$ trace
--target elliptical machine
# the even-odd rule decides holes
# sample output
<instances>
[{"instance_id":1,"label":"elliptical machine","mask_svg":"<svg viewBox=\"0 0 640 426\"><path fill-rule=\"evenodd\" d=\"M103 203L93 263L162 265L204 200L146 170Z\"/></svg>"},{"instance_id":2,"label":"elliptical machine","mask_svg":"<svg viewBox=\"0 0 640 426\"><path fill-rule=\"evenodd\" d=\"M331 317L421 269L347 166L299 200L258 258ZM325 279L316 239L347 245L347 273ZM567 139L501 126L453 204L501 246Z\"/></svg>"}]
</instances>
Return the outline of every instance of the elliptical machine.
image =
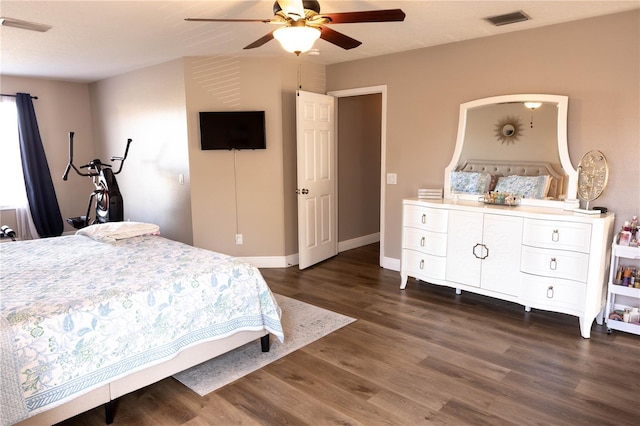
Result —
<instances>
[{"instance_id":1,"label":"elliptical machine","mask_svg":"<svg viewBox=\"0 0 640 426\"><path fill-rule=\"evenodd\" d=\"M68 178L69 171L73 168L78 175L92 178L95 189L90 195L86 215L73 218L68 218L67 222L77 229L98 223L114 222L123 221L124 219L123 199L119 189L115 175L119 174L122 170L123 164L127 157L130 144L133 140L128 138L124 156L118 157L112 156L110 161L120 161L120 165L117 171L113 172L111 164L102 163L100 159L95 159L79 167L88 169L88 173L83 173L73 163L73 144L74 132L69 132L69 160L63 176L65 182ZM90 213L95 202L95 217L91 218Z\"/></svg>"}]
</instances>

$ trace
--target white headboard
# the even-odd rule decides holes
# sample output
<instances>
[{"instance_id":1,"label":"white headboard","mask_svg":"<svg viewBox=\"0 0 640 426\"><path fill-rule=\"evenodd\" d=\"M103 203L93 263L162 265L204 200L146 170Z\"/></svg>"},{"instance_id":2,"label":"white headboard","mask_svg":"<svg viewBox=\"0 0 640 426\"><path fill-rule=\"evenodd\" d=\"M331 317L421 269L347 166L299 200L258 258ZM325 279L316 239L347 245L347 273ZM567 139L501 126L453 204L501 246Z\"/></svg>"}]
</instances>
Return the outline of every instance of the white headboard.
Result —
<instances>
[{"instance_id":1,"label":"white headboard","mask_svg":"<svg viewBox=\"0 0 640 426\"><path fill-rule=\"evenodd\" d=\"M551 181L548 193L548 197L558 199L563 193L565 176L556 170L551 163L545 162L521 161L515 162L511 161L489 160L469 160L456 170L458 171L475 172L485 172L493 175L506 176L514 175L527 176L532 176L547 175L551 176Z\"/></svg>"}]
</instances>

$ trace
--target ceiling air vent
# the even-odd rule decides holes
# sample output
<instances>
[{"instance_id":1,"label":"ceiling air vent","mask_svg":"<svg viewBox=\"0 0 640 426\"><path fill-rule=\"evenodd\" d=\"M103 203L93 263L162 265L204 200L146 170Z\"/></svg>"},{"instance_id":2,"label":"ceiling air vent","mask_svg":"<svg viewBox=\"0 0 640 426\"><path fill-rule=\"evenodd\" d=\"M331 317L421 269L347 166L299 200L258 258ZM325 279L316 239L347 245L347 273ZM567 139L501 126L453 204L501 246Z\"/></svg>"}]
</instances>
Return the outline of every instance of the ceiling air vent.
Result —
<instances>
[{"instance_id":1,"label":"ceiling air vent","mask_svg":"<svg viewBox=\"0 0 640 426\"><path fill-rule=\"evenodd\" d=\"M511 24L526 21L532 19L522 11L518 11L506 14L489 17L483 18L487 21L495 26L499 26Z\"/></svg>"}]
</instances>

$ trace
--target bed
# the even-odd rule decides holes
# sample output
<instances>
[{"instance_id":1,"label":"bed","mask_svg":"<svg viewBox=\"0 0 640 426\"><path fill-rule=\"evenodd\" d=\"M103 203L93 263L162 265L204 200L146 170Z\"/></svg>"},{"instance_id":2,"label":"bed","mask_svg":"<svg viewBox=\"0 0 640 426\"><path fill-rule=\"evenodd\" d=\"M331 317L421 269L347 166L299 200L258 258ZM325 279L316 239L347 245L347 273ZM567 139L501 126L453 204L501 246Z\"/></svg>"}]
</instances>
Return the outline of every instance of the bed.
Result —
<instances>
[{"instance_id":1,"label":"bed","mask_svg":"<svg viewBox=\"0 0 640 426\"><path fill-rule=\"evenodd\" d=\"M102 404L107 407L107 423L113 414L109 409L116 398L255 340L260 340L263 351L268 350L269 332L282 341L284 337L280 320L281 312L269 288L256 267L229 256L197 248L160 237L156 225L127 223L94 225L70 236L1 244L2 267L0 279L1 406L1 424L52 424Z\"/></svg>"},{"instance_id":2,"label":"bed","mask_svg":"<svg viewBox=\"0 0 640 426\"><path fill-rule=\"evenodd\" d=\"M512 161L490 160L469 160L455 170L458 172L473 173L487 173L494 177L498 177L521 176L525 177L546 176L548 177L545 193L541 198L554 199L559 199L565 195L564 191L565 183L565 175L557 170L555 166L549 162L527 161L520 161L516 162ZM493 187L487 189L493 190ZM485 191L477 191L481 193Z\"/></svg>"}]
</instances>

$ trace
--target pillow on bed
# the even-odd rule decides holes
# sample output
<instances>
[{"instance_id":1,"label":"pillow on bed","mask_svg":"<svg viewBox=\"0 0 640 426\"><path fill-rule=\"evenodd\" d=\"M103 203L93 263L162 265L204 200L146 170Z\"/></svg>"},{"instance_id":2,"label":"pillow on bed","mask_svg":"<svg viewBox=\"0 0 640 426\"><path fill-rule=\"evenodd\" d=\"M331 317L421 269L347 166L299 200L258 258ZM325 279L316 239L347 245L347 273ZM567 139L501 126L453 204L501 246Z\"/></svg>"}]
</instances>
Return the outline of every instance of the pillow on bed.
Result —
<instances>
[{"instance_id":1,"label":"pillow on bed","mask_svg":"<svg viewBox=\"0 0 640 426\"><path fill-rule=\"evenodd\" d=\"M75 235L83 235L91 238L97 241L106 242L114 242L118 240L140 236L149 235L160 235L159 226L154 224L127 221L125 222L110 222L88 226L77 231Z\"/></svg>"},{"instance_id":2,"label":"pillow on bed","mask_svg":"<svg viewBox=\"0 0 640 426\"><path fill-rule=\"evenodd\" d=\"M481 194L489 191L491 180L491 176L489 173L481 172L469 172L453 171L451 174L451 192L458 193Z\"/></svg>"},{"instance_id":3,"label":"pillow on bed","mask_svg":"<svg viewBox=\"0 0 640 426\"><path fill-rule=\"evenodd\" d=\"M501 177L499 178L494 191L511 193L526 198L534 198L541 199L546 197L550 184L550 175L530 176L526 176L510 175L512 176Z\"/></svg>"}]
</instances>

